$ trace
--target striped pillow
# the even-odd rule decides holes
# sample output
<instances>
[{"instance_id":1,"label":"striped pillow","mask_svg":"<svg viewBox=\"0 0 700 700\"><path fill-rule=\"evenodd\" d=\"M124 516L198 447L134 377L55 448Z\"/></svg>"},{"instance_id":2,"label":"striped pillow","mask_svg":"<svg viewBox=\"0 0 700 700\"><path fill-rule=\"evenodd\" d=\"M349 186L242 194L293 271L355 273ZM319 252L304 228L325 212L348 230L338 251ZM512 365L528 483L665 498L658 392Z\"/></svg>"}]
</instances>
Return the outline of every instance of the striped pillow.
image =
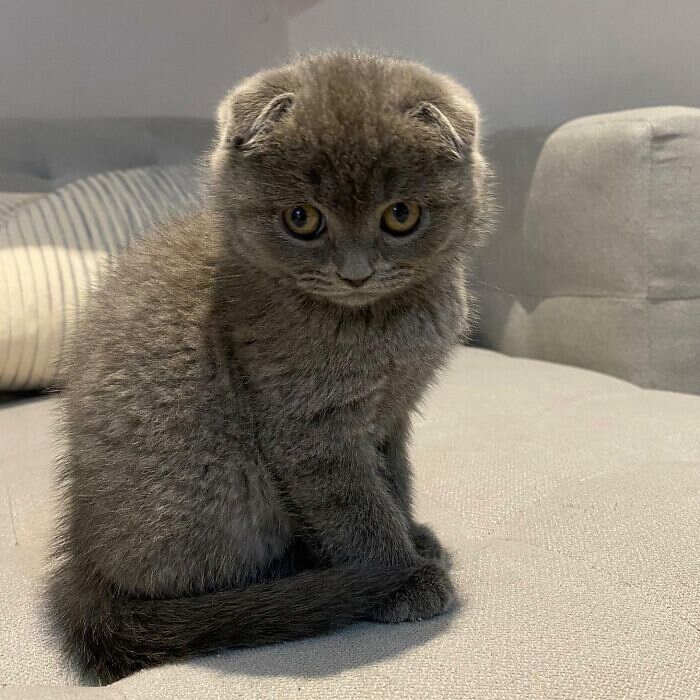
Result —
<instances>
[{"instance_id":1,"label":"striped pillow","mask_svg":"<svg viewBox=\"0 0 700 700\"><path fill-rule=\"evenodd\" d=\"M34 199L44 196L44 193L24 192L17 193L13 192L0 192L0 225L13 214L16 209Z\"/></svg>"},{"instance_id":2,"label":"striped pillow","mask_svg":"<svg viewBox=\"0 0 700 700\"><path fill-rule=\"evenodd\" d=\"M109 172L77 180L49 194L0 194L0 390L22 390L51 387L62 368L62 358L66 336L76 317L91 283L95 281L104 262L113 254L153 227L156 222L200 206L200 198L195 166L160 166Z\"/></svg>"}]
</instances>

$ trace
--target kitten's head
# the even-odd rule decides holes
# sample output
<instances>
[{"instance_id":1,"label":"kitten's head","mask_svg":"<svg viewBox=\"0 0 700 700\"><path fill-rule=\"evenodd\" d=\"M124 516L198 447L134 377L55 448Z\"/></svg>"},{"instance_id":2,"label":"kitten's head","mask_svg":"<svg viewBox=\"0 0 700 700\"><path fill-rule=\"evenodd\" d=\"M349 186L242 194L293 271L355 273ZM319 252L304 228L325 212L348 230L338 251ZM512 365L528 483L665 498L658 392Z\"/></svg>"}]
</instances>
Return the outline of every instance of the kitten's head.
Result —
<instances>
[{"instance_id":1,"label":"kitten's head","mask_svg":"<svg viewBox=\"0 0 700 700\"><path fill-rule=\"evenodd\" d=\"M452 260L474 239L485 194L486 167L479 151L477 108L468 91L449 79L415 63L360 54L331 53L308 57L279 69L262 72L243 82L224 99L218 110L218 141L210 160L210 194L214 210L233 249L258 268L288 280L307 293L346 306L360 306L397 293L426 278Z\"/></svg>"}]
</instances>

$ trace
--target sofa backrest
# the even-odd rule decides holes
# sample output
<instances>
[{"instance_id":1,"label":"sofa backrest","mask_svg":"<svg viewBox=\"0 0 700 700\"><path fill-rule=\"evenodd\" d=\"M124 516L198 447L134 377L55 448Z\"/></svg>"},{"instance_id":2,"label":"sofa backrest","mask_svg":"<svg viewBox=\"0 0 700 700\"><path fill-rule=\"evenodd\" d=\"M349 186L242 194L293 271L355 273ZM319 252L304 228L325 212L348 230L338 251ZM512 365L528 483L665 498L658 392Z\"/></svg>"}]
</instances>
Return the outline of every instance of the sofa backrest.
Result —
<instances>
[{"instance_id":1,"label":"sofa backrest","mask_svg":"<svg viewBox=\"0 0 700 700\"><path fill-rule=\"evenodd\" d=\"M680 107L658 107L578 118L554 130L542 146L542 133L528 132L492 137L491 155L496 173L506 188L499 196L505 209L492 238L480 253L476 283L481 301L480 342L506 353L571 364L602 371L648 387L700 393L700 110Z\"/></svg>"},{"instance_id":2,"label":"sofa backrest","mask_svg":"<svg viewBox=\"0 0 700 700\"><path fill-rule=\"evenodd\" d=\"M48 192L79 178L107 171L190 162L207 148L214 135L214 125L211 120L190 118L86 118L68 120L0 119L0 193L15 192Z\"/></svg>"}]
</instances>

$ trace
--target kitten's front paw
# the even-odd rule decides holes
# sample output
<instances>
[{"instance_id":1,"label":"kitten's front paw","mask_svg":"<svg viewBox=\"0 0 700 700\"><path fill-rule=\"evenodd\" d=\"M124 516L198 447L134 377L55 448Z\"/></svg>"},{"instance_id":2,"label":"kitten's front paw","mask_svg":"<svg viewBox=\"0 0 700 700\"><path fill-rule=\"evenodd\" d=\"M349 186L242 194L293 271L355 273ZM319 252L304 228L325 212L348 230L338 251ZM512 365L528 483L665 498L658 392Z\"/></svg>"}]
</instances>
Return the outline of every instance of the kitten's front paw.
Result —
<instances>
[{"instance_id":1,"label":"kitten's front paw","mask_svg":"<svg viewBox=\"0 0 700 700\"><path fill-rule=\"evenodd\" d=\"M435 562L429 562L419 567L402 588L390 596L373 612L372 619L381 622L393 623L426 619L441 614L450 608L455 599L454 589L444 568Z\"/></svg>"},{"instance_id":2,"label":"kitten's front paw","mask_svg":"<svg viewBox=\"0 0 700 700\"><path fill-rule=\"evenodd\" d=\"M423 558L436 560L440 562L445 568L449 568L451 561L449 554L443 547L434 533L431 528L426 525L415 523L411 526L411 536L417 552Z\"/></svg>"}]
</instances>

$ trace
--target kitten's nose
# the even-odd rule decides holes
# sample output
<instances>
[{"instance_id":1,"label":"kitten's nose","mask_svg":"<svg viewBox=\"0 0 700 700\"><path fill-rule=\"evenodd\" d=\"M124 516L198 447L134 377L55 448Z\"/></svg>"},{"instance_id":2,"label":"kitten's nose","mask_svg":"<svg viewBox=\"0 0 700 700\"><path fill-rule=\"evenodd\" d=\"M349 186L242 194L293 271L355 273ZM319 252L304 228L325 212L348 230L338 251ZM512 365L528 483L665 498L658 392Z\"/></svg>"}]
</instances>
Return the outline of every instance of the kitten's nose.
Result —
<instances>
[{"instance_id":1,"label":"kitten's nose","mask_svg":"<svg viewBox=\"0 0 700 700\"><path fill-rule=\"evenodd\" d=\"M339 265L337 273L339 277L349 284L355 287L362 286L374 274L374 270L366 254L362 251L351 251L346 252L341 265Z\"/></svg>"}]
</instances>

